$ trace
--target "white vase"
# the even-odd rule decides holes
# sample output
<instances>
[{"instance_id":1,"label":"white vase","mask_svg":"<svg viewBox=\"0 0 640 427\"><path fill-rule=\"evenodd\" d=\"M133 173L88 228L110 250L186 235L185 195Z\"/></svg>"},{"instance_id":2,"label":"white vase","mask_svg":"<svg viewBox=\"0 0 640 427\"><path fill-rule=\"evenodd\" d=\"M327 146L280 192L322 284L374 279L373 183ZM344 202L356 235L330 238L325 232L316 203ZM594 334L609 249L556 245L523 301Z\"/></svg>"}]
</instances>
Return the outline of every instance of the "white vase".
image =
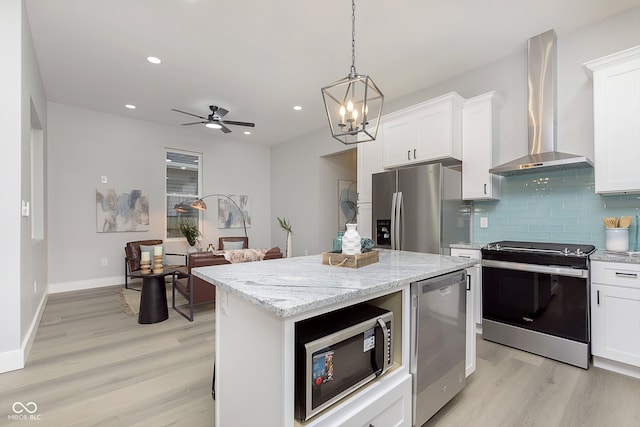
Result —
<instances>
[{"instance_id":1,"label":"white vase","mask_svg":"<svg viewBox=\"0 0 640 427\"><path fill-rule=\"evenodd\" d=\"M199 252L197 251L199 251L197 247L194 244L193 246L189 245L187 249L187 253Z\"/></svg>"},{"instance_id":2,"label":"white vase","mask_svg":"<svg viewBox=\"0 0 640 427\"><path fill-rule=\"evenodd\" d=\"M287 233L286 248L286 257L288 258L292 257L292 243L291 232Z\"/></svg>"},{"instance_id":3,"label":"white vase","mask_svg":"<svg viewBox=\"0 0 640 427\"><path fill-rule=\"evenodd\" d=\"M348 255L355 255L361 253L361 238L357 230L357 224L353 223L346 224L347 230L344 234L342 240L342 253Z\"/></svg>"}]
</instances>

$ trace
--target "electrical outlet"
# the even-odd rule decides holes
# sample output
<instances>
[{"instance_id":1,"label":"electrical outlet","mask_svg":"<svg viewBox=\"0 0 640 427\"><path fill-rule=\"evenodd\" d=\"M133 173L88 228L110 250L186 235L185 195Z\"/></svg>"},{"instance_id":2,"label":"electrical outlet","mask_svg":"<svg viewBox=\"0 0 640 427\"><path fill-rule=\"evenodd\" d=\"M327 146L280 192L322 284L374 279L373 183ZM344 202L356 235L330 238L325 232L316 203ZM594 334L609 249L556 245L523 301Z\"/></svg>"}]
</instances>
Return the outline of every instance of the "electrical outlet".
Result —
<instances>
[{"instance_id":1,"label":"electrical outlet","mask_svg":"<svg viewBox=\"0 0 640 427\"><path fill-rule=\"evenodd\" d=\"M102 258L101 261L101 265L104 266L108 266L108 258Z\"/></svg>"},{"instance_id":2,"label":"electrical outlet","mask_svg":"<svg viewBox=\"0 0 640 427\"><path fill-rule=\"evenodd\" d=\"M480 220L480 228L488 228L488 217L481 217Z\"/></svg>"},{"instance_id":3,"label":"electrical outlet","mask_svg":"<svg viewBox=\"0 0 640 427\"><path fill-rule=\"evenodd\" d=\"M108 177L106 176L101 176L101 183L104 184L108 183Z\"/></svg>"}]
</instances>

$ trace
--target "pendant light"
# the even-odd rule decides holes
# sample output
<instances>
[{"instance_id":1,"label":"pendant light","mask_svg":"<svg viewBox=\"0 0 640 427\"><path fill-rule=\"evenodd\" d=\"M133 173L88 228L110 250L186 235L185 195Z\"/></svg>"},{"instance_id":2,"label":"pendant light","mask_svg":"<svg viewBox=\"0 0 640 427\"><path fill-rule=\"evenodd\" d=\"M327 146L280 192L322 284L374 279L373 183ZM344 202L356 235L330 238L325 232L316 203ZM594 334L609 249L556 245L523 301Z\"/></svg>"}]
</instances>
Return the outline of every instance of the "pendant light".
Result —
<instances>
[{"instance_id":1,"label":"pendant light","mask_svg":"<svg viewBox=\"0 0 640 427\"><path fill-rule=\"evenodd\" d=\"M327 86L322 88L323 99L332 135L336 139L345 144L354 144L359 142L372 141L376 138L384 97L382 93L368 75L358 74L355 68L355 0L352 0L352 63L348 76Z\"/></svg>"}]
</instances>

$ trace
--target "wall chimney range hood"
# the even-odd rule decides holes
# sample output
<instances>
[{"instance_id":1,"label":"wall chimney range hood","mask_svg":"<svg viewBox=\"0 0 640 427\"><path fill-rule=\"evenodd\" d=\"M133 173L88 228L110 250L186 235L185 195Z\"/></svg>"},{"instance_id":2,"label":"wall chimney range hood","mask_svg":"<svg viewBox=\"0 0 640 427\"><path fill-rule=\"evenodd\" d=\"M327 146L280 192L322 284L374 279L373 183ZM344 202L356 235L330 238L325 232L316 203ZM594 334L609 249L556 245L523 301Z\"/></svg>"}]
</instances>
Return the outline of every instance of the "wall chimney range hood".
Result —
<instances>
[{"instance_id":1,"label":"wall chimney range hood","mask_svg":"<svg viewBox=\"0 0 640 427\"><path fill-rule=\"evenodd\" d=\"M556 35L554 29L528 39L528 142L529 154L525 156L490 169L490 173L506 176L547 171L593 167L592 162L587 157L558 152L556 138L556 123L557 119L556 106L556 80L557 60Z\"/></svg>"}]
</instances>

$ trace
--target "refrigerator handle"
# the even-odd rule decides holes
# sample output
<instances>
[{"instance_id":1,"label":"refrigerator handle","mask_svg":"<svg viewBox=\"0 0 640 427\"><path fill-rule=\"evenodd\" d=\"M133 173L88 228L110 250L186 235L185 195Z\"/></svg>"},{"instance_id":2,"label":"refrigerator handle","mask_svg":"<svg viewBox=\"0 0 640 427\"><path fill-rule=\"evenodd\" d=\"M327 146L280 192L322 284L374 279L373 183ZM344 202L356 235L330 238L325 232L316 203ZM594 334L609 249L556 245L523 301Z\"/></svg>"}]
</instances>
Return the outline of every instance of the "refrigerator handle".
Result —
<instances>
[{"instance_id":1,"label":"refrigerator handle","mask_svg":"<svg viewBox=\"0 0 640 427\"><path fill-rule=\"evenodd\" d=\"M402 192L398 192L396 214L397 218L396 219L396 227L395 231L396 239L396 249L401 250L402 248L402 233L404 229L402 222L404 220L402 212L403 200L403 196Z\"/></svg>"},{"instance_id":2,"label":"refrigerator handle","mask_svg":"<svg viewBox=\"0 0 640 427\"><path fill-rule=\"evenodd\" d=\"M392 196L391 217L391 224L390 229L391 239L391 249L394 250L396 249L395 239L396 239L395 229L396 219L396 213L397 197L398 193L394 192Z\"/></svg>"}]
</instances>

